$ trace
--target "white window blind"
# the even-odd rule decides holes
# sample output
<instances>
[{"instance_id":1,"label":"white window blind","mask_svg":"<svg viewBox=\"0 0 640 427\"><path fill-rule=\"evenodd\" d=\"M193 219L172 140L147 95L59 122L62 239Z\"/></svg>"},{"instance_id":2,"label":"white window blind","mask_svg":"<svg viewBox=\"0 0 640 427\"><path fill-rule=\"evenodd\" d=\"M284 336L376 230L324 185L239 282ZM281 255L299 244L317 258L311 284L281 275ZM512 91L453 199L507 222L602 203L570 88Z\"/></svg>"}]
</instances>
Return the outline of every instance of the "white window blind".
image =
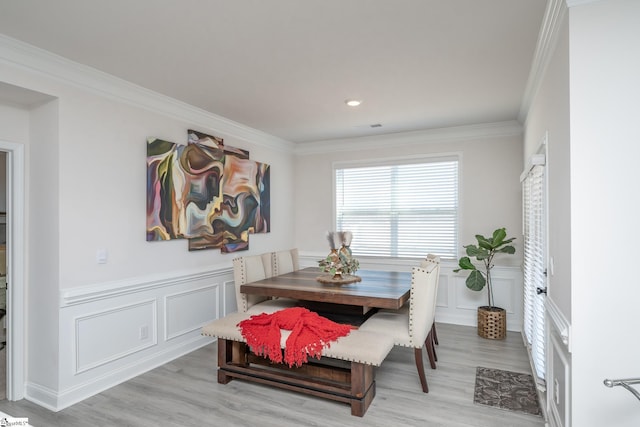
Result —
<instances>
[{"instance_id":1,"label":"white window blind","mask_svg":"<svg viewBox=\"0 0 640 427\"><path fill-rule=\"evenodd\" d=\"M525 337L539 382L543 382L545 378L546 361L545 352L545 321L544 294L538 295L537 288L546 289L545 218L545 192L545 165L535 165L526 176L523 182L523 216L524 238L524 329Z\"/></svg>"},{"instance_id":2,"label":"white window blind","mask_svg":"<svg viewBox=\"0 0 640 427\"><path fill-rule=\"evenodd\" d=\"M423 257L430 252L444 258L453 258L457 257L458 205L458 158L447 157L394 164L386 164L366 166L335 167L336 223L337 230L353 231L352 251L354 255L363 256L398 257Z\"/></svg>"}]
</instances>

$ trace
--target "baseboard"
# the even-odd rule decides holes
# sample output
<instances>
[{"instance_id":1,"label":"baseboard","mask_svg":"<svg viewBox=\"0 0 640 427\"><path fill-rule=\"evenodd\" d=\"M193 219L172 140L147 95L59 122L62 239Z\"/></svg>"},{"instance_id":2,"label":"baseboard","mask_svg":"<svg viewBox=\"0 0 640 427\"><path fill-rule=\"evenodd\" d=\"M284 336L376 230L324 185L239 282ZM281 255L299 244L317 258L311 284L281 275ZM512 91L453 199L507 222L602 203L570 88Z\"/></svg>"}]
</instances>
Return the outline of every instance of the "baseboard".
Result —
<instances>
[{"instance_id":1,"label":"baseboard","mask_svg":"<svg viewBox=\"0 0 640 427\"><path fill-rule=\"evenodd\" d=\"M436 322L464 326L477 327L477 312L468 313L462 312L458 309L456 313L452 313L444 308L441 312L436 309ZM507 331L521 333L522 329L522 324L521 319L515 318L516 314L507 314Z\"/></svg>"},{"instance_id":2,"label":"baseboard","mask_svg":"<svg viewBox=\"0 0 640 427\"><path fill-rule=\"evenodd\" d=\"M210 337L200 337L153 354L150 358L136 360L131 364L110 372L102 377L95 377L84 383L58 393L52 390L37 384L27 383L26 388L25 399L55 412L62 410L79 402L156 368L213 342Z\"/></svg>"}]
</instances>

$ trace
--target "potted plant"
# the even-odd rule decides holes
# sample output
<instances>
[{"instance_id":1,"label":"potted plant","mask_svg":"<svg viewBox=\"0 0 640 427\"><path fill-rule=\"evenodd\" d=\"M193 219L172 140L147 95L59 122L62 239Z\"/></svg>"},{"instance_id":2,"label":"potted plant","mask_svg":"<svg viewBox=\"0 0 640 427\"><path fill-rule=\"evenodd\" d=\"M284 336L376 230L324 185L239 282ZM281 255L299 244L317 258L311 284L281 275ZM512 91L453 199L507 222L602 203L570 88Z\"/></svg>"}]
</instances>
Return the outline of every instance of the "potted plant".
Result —
<instances>
[{"instance_id":1,"label":"potted plant","mask_svg":"<svg viewBox=\"0 0 640 427\"><path fill-rule=\"evenodd\" d=\"M452 271L457 272L465 270L471 271L466 280L466 285L470 290L480 291L487 287L488 306L478 307L478 334L484 338L497 339L503 339L506 335L506 313L504 309L494 305L494 299L491 276L491 270L494 266L493 261L495 255L500 253L507 254L515 254L515 247L509 244L516 238L507 238L506 228L499 228L494 231L492 237L488 238L481 235L476 235L477 245L473 244L464 246L467 255L459 259L459 268ZM471 257L482 263L484 268L478 269L471 261Z\"/></svg>"}]
</instances>

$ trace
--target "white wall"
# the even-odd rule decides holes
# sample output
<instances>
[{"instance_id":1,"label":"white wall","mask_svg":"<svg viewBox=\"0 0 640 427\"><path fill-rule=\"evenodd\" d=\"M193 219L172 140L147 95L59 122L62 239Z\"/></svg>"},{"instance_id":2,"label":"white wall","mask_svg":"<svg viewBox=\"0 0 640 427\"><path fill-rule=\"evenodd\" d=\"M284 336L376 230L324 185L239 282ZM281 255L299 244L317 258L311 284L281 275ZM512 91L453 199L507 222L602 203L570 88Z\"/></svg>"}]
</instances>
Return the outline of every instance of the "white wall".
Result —
<instances>
[{"instance_id":1,"label":"white wall","mask_svg":"<svg viewBox=\"0 0 640 427\"><path fill-rule=\"evenodd\" d=\"M633 265L640 234L638 223L639 192L636 187L635 178L640 153L638 117L640 62L640 2L633 0L606 0L570 8L571 144L571 232L573 359L573 423L577 426L640 426L640 402L623 388L608 389L601 384L605 378L619 378L640 377L640 341L638 337L638 319L640 292Z\"/></svg>"},{"instance_id":2,"label":"white wall","mask_svg":"<svg viewBox=\"0 0 640 427\"><path fill-rule=\"evenodd\" d=\"M640 378L640 344L636 327L640 289L633 279L633 273L623 267L625 257L633 256L635 243L640 236L637 224L637 207L640 203L640 193L634 189L633 177L640 151L640 132L637 126L637 105L640 94L638 79L640 72L640 28L637 24L640 13L640 3L633 0L601 0L597 1L571 1L566 15L559 25L559 39L525 125L525 159L534 152L543 134L548 131L549 222L550 255L554 257L554 274L549 277L549 331L550 335L548 388L551 426L597 427L606 425L635 426L640 425L640 411L637 399L621 387L610 389L603 385L603 379ZM569 343L563 342L557 330L558 325L569 330Z\"/></svg>"},{"instance_id":3,"label":"white wall","mask_svg":"<svg viewBox=\"0 0 640 427\"><path fill-rule=\"evenodd\" d=\"M0 141L19 141L22 143L28 142L28 132L29 112L24 108L8 104L3 104L0 99ZM7 175L7 156L5 152L0 152L0 212L7 212L7 193L6 189ZM0 242L4 243L6 236L6 231Z\"/></svg>"},{"instance_id":4,"label":"white wall","mask_svg":"<svg viewBox=\"0 0 640 427\"><path fill-rule=\"evenodd\" d=\"M562 17L557 24L553 48L536 94L532 101L525 123L525 135L524 164L540 149L540 144L546 140L546 148L547 160L545 169L548 182L548 233L549 257L554 259L554 270L548 269L548 291L546 299L547 305L554 315L546 318L550 338L547 350L547 381L551 386L547 387L547 411L555 426L570 426L571 380L571 357L569 346L563 342L561 334L571 322L571 297L572 293L571 272L571 223L569 106L569 29L567 8L562 4L558 10ZM557 389L553 385L556 381L558 385Z\"/></svg>"},{"instance_id":5,"label":"white wall","mask_svg":"<svg viewBox=\"0 0 640 427\"><path fill-rule=\"evenodd\" d=\"M58 238L60 234L59 168L58 129L59 124L58 101L54 100L31 111L29 127L30 142L26 158L27 166L25 220L26 228L27 267L28 271L26 287L27 293L27 334L26 339L28 351L27 382L34 382L55 390L58 382L59 338L58 305L52 302L59 300L60 247ZM42 358L41 354L50 354L48 358Z\"/></svg>"},{"instance_id":6,"label":"white wall","mask_svg":"<svg viewBox=\"0 0 640 427\"><path fill-rule=\"evenodd\" d=\"M28 132L29 114L28 109L5 103L0 98L0 140L5 141L11 141L23 143L28 143ZM6 212L7 208L6 198L7 194L6 189L7 174L6 162L7 156L5 152L0 152L0 212Z\"/></svg>"},{"instance_id":7,"label":"white wall","mask_svg":"<svg viewBox=\"0 0 640 427\"><path fill-rule=\"evenodd\" d=\"M0 82L47 95L53 101L24 109L0 103L0 138L26 146L25 199L26 268L25 282L13 285L25 287L26 330L26 397L55 411L209 342L199 335L199 327L235 305L230 265L234 254L223 254L218 250L188 252L188 241L146 242L146 137L157 137L184 144L189 127L224 138L225 144L250 150L251 158L271 165L271 233L250 235L249 254L293 247L293 164L292 144L108 76L7 38L0 37ZM108 249L108 263L96 263L97 248ZM143 337L139 328L148 326L149 335ZM105 337L106 341L98 343L95 337Z\"/></svg>"},{"instance_id":8,"label":"white wall","mask_svg":"<svg viewBox=\"0 0 640 427\"><path fill-rule=\"evenodd\" d=\"M6 103L0 102L0 139L6 141L12 141L27 144L29 139L28 127L29 119L29 111L25 108L20 107Z\"/></svg>"},{"instance_id":9,"label":"white wall","mask_svg":"<svg viewBox=\"0 0 640 427\"><path fill-rule=\"evenodd\" d=\"M444 129L347 140L331 141L304 144L296 150L295 215L296 245L303 251L326 252L328 248L325 237L326 230L333 230L334 211L332 166L335 161L342 161L445 154L459 154L461 179L460 188L460 223L459 232L460 254L464 252L463 245L475 242L475 234L489 234L499 227L506 227L509 235L516 237L516 255L497 260L498 264L520 266L522 259L521 191L519 178L522 168L522 128L516 123L509 122L497 124ZM354 238L354 246L357 242L357 234Z\"/></svg>"},{"instance_id":10,"label":"white wall","mask_svg":"<svg viewBox=\"0 0 640 427\"><path fill-rule=\"evenodd\" d=\"M559 29L557 44L526 120L524 164L535 154L545 139L547 143L547 160L546 169L549 191L548 198L549 234L549 256L554 258L554 274L550 276L549 297L553 299L570 321L571 311L570 237L571 233L570 220L570 187L569 177L570 169L569 120L569 73L568 14L564 13L563 24L558 25Z\"/></svg>"},{"instance_id":11,"label":"white wall","mask_svg":"<svg viewBox=\"0 0 640 427\"><path fill-rule=\"evenodd\" d=\"M75 91L71 96L61 98L60 119L60 202L61 289L144 274L169 272L218 264L228 264L234 255L222 255L219 250L196 251L189 253L187 240L149 242L145 240L146 187L146 138L151 136L182 143L186 142L186 130L193 125L187 121L168 118L149 111L84 92ZM250 159L271 164L272 211L271 234L251 234L249 241L249 252L262 253L272 248L285 249L291 245L292 239L289 232L293 201L290 195L292 154L285 151L268 149L209 128L193 127L224 138L225 144L250 150ZM102 247L108 251L108 264L96 264L96 251Z\"/></svg>"}]
</instances>

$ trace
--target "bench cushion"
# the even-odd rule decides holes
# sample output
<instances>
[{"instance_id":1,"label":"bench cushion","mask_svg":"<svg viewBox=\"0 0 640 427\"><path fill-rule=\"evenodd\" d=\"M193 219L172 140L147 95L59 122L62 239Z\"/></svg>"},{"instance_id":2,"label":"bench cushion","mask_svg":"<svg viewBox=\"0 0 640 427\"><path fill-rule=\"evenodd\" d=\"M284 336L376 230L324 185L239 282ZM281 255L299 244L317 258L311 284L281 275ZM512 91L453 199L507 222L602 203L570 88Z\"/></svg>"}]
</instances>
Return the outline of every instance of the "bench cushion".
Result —
<instances>
[{"instance_id":1,"label":"bench cushion","mask_svg":"<svg viewBox=\"0 0 640 427\"><path fill-rule=\"evenodd\" d=\"M394 345L393 338L373 332L357 330L351 330L350 334L331 343L329 347L323 349L322 356L376 366L380 366ZM235 312L212 322L202 328L202 335L242 342L246 342L237 324L241 321L250 318L252 314ZM281 329L281 347L285 348L290 331Z\"/></svg>"},{"instance_id":2,"label":"bench cushion","mask_svg":"<svg viewBox=\"0 0 640 427\"><path fill-rule=\"evenodd\" d=\"M421 348L424 342L414 343L409 331L409 315L408 310L401 309L396 311L392 310L380 310L364 322L360 327L362 331L372 332L374 331L381 334L393 337L395 345L407 347Z\"/></svg>"}]
</instances>

